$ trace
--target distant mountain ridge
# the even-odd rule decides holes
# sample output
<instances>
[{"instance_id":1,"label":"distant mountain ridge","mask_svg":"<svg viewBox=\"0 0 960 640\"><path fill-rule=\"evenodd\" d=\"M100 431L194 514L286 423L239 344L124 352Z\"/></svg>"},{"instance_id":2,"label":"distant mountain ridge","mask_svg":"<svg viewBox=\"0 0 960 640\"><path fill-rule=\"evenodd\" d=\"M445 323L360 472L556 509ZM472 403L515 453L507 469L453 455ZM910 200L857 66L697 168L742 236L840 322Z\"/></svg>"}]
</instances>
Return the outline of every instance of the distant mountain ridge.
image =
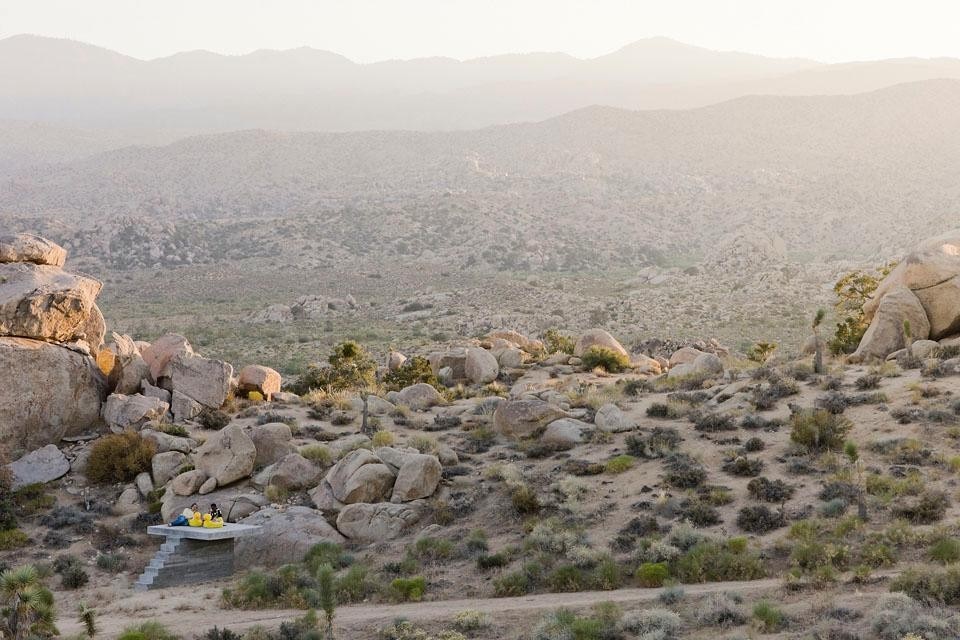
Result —
<instances>
[{"instance_id":1,"label":"distant mountain ridge","mask_svg":"<svg viewBox=\"0 0 960 640\"><path fill-rule=\"evenodd\" d=\"M791 260L828 260L890 255L934 229L956 224L960 191L960 80L937 80L902 85L861 95L808 97L758 96L687 111L629 111L608 107L590 107L541 122L453 132L382 131L338 133L284 132L254 130L191 137L162 147L134 146L63 164L21 171L0 183L0 223L32 228L75 246L75 255L99 256L118 265L151 264L150 252L136 248L137 238L170 237L192 261L226 261L257 254L329 260L426 261L454 265L485 264L504 269L584 269L641 266L683 256L706 256L719 238L739 229L781 238Z\"/></svg>"}]
</instances>

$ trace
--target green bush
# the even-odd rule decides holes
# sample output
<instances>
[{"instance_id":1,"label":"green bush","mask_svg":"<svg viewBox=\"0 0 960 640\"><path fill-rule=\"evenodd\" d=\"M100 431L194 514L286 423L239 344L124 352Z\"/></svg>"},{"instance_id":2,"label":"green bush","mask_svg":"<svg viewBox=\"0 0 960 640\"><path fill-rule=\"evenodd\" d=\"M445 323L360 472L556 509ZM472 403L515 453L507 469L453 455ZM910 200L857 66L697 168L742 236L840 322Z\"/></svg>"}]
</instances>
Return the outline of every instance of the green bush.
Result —
<instances>
[{"instance_id":1,"label":"green bush","mask_svg":"<svg viewBox=\"0 0 960 640\"><path fill-rule=\"evenodd\" d=\"M320 567L327 564L336 570L349 566L353 563L353 558L342 549L341 545L331 542L324 541L313 545L304 557L304 564L311 575L316 574Z\"/></svg>"},{"instance_id":2,"label":"green bush","mask_svg":"<svg viewBox=\"0 0 960 640\"><path fill-rule=\"evenodd\" d=\"M704 466L688 455L683 453L674 453L666 458L664 466L666 470L664 481L670 486L680 489L690 489L698 487L706 480L707 474Z\"/></svg>"},{"instance_id":3,"label":"green bush","mask_svg":"<svg viewBox=\"0 0 960 640\"><path fill-rule=\"evenodd\" d=\"M411 556L422 563L438 564L450 558L453 552L453 544L448 540L440 538L424 537L416 540L408 551Z\"/></svg>"},{"instance_id":4,"label":"green bush","mask_svg":"<svg viewBox=\"0 0 960 640\"><path fill-rule=\"evenodd\" d=\"M85 585L89 582L89 575L80 564L73 564L64 570L61 574L61 580L63 588L69 590L77 589Z\"/></svg>"},{"instance_id":5,"label":"green bush","mask_svg":"<svg viewBox=\"0 0 960 640\"><path fill-rule=\"evenodd\" d=\"M817 452L826 450L841 451L847 435L852 427L852 422L842 415L834 414L822 409L802 409L792 414L790 420L791 432L790 436L792 441L805 447L808 451Z\"/></svg>"},{"instance_id":6,"label":"green bush","mask_svg":"<svg viewBox=\"0 0 960 640\"><path fill-rule=\"evenodd\" d=\"M890 591L900 591L921 602L934 602L950 606L960 605L960 567L950 567L945 570L909 569L893 580L890 587Z\"/></svg>"},{"instance_id":7,"label":"green bush","mask_svg":"<svg viewBox=\"0 0 960 640\"><path fill-rule=\"evenodd\" d=\"M87 478L96 483L114 483L131 482L139 473L151 470L151 461L156 452L156 446L153 442L143 439L140 434L132 431L126 431L119 434L109 434L97 440L91 449L86 472Z\"/></svg>"},{"instance_id":8,"label":"green bush","mask_svg":"<svg viewBox=\"0 0 960 640\"><path fill-rule=\"evenodd\" d=\"M428 360L421 356L413 356L394 371L388 371L383 377L383 384L389 390L400 390L418 383L426 383L442 391L444 387L434 373Z\"/></svg>"},{"instance_id":9,"label":"green bush","mask_svg":"<svg viewBox=\"0 0 960 640\"><path fill-rule=\"evenodd\" d=\"M929 552L930 559L943 564L951 564L960 561L960 541L955 538L943 538L934 543Z\"/></svg>"},{"instance_id":10,"label":"green bush","mask_svg":"<svg viewBox=\"0 0 960 640\"><path fill-rule=\"evenodd\" d=\"M785 525L782 513L774 512L764 505L752 505L741 509L738 513L737 524L741 529L750 533L763 534Z\"/></svg>"},{"instance_id":11,"label":"green bush","mask_svg":"<svg viewBox=\"0 0 960 640\"><path fill-rule=\"evenodd\" d=\"M762 460L748 458L744 456L736 456L723 463L722 468L725 472L735 476L746 477L754 477L759 475L762 471L764 466Z\"/></svg>"},{"instance_id":12,"label":"green bush","mask_svg":"<svg viewBox=\"0 0 960 640\"><path fill-rule=\"evenodd\" d=\"M0 531L0 551L7 551L23 547L29 544L30 540L26 533L18 529L14 528Z\"/></svg>"},{"instance_id":13,"label":"green bush","mask_svg":"<svg viewBox=\"0 0 960 640\"><path fill-rule=\"evenodd\" d=\"M420 576L409 578L396 578L390 584L390 594L392 599L399 602L420 601L425 593L426 587L426 582L424 577Z\"/></svg>"},{"instance_id":14,"label":"green bush","mask_svg":"<svg viewBox=\"0 0 960 640\"><path fill-rule=\"evenodd\" d=\"M299 450L299 454L306 459L316 463L321 466L328 466L332 464L333 460L333 453L327 445L314 444L303 446Z\"/></svg>"},{"instance_id":15,"label":"green bush","mask_svg":"<svg viewBox=\"0 0 960 640\"><path fill-rule=\"evenodd\" d=\"M354 390L372 386L375 381L377 364L364 348L353 341L346 341L337 345L329 357L327 366L309 365L296 384L290 386L291 390L301 395L312 389L321 389L328 391Z\"/></svg>"},{"instance_id":16,"label":"green bush","mask_svg":"<svg viewBox=\"0 0 960 640\"><path fill-rule=\"evenodd\" d=\"M747 486L748 493L755 499L760 501L774 503L781 503L789 499L794 492L794 488L783 481L779 479L772 481L765 477L758 477L751 480Z\"/></svg>"},{"instance_id":17,"label":"green bush","mask_svg":"<svg viewBox=\"0 0 960 640\"><path fill-rule=\"evenodd\" d=\"M666 563L642 563L636 571L635 576L638 583L642 587L661 587L670 576L669 568Z\"/></svg>"},{"instance_id":18,"label":"green bush","mask_svg":"<svg viewBox=\"0 0 960 640\"><path fill-rule=\"evenodd\" d=\"M520 485L513 488L511 492L511 502L517 513L524 515L536 513L540 510L540 503L535 491L526 485Z\"/></svg>"},{"instance_id":19,"label":"green bush","mask_svg":"<svg viewBox=\"0 0 960 640\"><path fill-rule=\"evenodd\" d=\"M197 421L202 428L210 430L220 430L227 426L231 420L230 416L219 409L203 408L197 417Z\"/></svg>"},{"instance_id":20,"label":"green bush","mask_svg":"<svg viewBox=\"0 0 960 640\"><path fill-rule=\"evenodd\" d=\"M516 571L507 573L494 580L493 584L495 597L512 597L525 595L533 589L533 581L526 571Z\"/></svg>"},{"instance_id":21,"label":"green bush","mask_svg":"<svg viewBox=\"0 0 960 640\"><path fill-rule=\"evenodd\" d=\"M630 368L631 364L629 358L623 354L601 346L595 345L586 350L581 357L582 362L584 367L591 370L599 368L609 373L619 373Z\"/></svg>"},{"instance_id":22,"label":"green bush","mask_svg":"<svg viewBox=\"0 0 960 640\"><path fill-rule=\"evenodd\" d=\"M693 545L688 551L671 562L671 574L684 583L694 583L755 580L766 576L764 561L755 553L746 548L745 540L741 538L733 538L725 542L706 540Z\"/></svg>"},{"instance_id":23,"label":"green bush","mask_svg":"<svg viewBox=\"0 0 960 640\"><path fill-rule=\"evenodd\" d=\"M784 625L785 621L785 617L781 610L769 602L762 601L755 604L753 611L753 618L756 620L760 630L766 633L774 633L780 630Z\"/></svg>"},{"instance_id":24,"label":"green bush","mask_svg":"<svg viewBox=\"0 0 960 640\"><path fill-rule=\"evenodd\" d=\"M950 503L948 496L944 492L928 490L924 492L916 499L911 500L894 508L894 513L897 517L905 519L914 524L931 524L942 519Z\"/></svg>"},{"instance_id":25,"label":"green bush","mask_svg":"<svg viewBox=\"0 0 960 640\"><path fill-rule=\"evenodd\" d=\"M560 353L565 353L573 356L576 342L574 338L563 334L555 329L548 329L543 336L543 341L547 354Z\"/></svg>"},{"instance_id":26,"label":"green bush","mask_svg":"<svg viewBox=\"0 0 960 640\"><path fill-rule=\"evenodd\" d=\"M164 625L157 621L147 621L137 625L126 627L117 638L117 640L180 640L178 636L167 629Z\"/></svg>"},{"instance_id":27,"label":"green bush","mask_svg":"<svg viewBox=\"0 0 960 640\"><path fill-rule=\"evenodd\" d=\"M633 467L635 460L631 455L619 455L607 461L605 465L605 471L610 474L620 474L629 470Z\"/></svg>"},{"instance_id":28,"label":"green bush","mask_svg":"<svg viewBox=\"0 0 960 640\"><path fill-rule=\"evenodd\" d=\"M547 575L546 582L551 592L574 592L583 591L587 589L589 585L588 576L583 570L576 566L571 564L565 564L556 568Z\"/></svg>"}]
</instances>

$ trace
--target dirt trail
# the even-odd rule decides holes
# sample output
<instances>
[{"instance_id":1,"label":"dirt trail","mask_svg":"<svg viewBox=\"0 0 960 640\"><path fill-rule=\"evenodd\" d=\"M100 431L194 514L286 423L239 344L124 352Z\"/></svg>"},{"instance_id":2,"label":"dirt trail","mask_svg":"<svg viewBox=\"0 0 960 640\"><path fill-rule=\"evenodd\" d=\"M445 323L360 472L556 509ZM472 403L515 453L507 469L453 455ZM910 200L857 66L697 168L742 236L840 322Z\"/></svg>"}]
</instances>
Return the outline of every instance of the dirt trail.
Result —
<instances>
[{"instance_id":1,"label":"dirt trail","mask_svg":"<svg viewBox=\"0 0 960 640\"><path fill-rule=\"evenodd\" d=\"M213 608L216 602L205 588L168 590L135 594L106 606L98 619L99 635L106 637L115 636L125 627L144 619L159 619L171 630L188 638L198 635L215 625L239 631L258 625L271 628L303 615L302 610L222 610ZM567 607L586 607L600 602L641 603L656 601L664 589L633 588L618 590L544 594L506 598L448 600L392 605L371 604L344 606L337 609L335 625L338 631L369 631L399 617L421 622L451 620L456 613L466 609L477 610L499 616ZM779 577L754 581L709 583L683 586L685 595L692 596L728 591L744 593L777 589L783 584ZM76 621L65 617L58 625L65 636L83 631Z\"/></svg>"}]
</instances>

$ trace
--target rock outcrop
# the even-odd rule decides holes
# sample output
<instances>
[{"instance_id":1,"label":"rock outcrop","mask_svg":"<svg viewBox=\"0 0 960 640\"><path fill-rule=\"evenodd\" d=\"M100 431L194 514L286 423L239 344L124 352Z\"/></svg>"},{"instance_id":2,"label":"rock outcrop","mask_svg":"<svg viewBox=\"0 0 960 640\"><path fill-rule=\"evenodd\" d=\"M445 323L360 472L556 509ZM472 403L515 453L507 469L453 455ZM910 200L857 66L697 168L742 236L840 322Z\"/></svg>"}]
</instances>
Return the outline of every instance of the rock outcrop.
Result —
<instances>
[{"instance_id":1,"label":"rock outcrop","mask_svg":"<svg viewBox=\"0 0 960 640\"><path fill-rule=\"evenodd\" d=\"M249 476L253 471L257 454L256 447L251 439L239 425L229 425L210 437L197 451L194 457L197 469L201 470L209 477L216 478L219 487L223 487L231 483Z\"/></svg>"},{"instance_id":2,"label":"rock outcrop","mask_svg":"<svg viewBox=\"0 0 960 640\"><path fill-rule=\"evenodd\" d=\"M574 355L580 357L592 347L599 347L608 349L629 359L630 356L626 349L610 334L605 330L597 328L590 330L585 333L577 340L574 350Z\"/></svg>"},{"instance_id":3,"label":"rock outcrop","mask_svg":"<svg viewBox=\"0 0 960 640\"><path fill-rule=\"evenodd\" d=\"M523 398L523 399L508 401L500 404L493 413L494 427L498 432L506 436L518 438L528 436L555 420L569 416L566 412L551 404L537 398Z\"/></svg>"},{"instance_id":4,"label":"rock outcrop","mask_svg":"<svg viewBox=\"0 0 960 640\"><path fill-rule=\"evenodd\" d=\"M904 320L910 320L912 339L941 340L960 333L960 228L923 242L904 258L899 264L880 284L870 300L863 307L865 318L871 325L851 359L856 362L875 357L882 358L905 345L902 336ZM920 309L927 322L920 321ZM913 297L907 296L905 292L911 293ZM884 303L892 295L892 300Z\"/></svg>"}]
</instances>

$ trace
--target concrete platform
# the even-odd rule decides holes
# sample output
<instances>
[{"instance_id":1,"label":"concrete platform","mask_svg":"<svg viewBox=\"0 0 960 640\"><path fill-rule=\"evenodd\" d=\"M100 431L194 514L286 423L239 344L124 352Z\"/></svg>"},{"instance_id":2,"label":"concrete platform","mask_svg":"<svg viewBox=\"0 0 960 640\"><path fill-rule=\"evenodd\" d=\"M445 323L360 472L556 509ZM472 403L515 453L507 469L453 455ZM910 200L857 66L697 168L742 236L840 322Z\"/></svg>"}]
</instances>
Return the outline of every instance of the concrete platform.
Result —
<instances>
[{"instance_id":1,"label":"concrete platform","mask_svg":"<svg viewBox=\"0 0 960 640\"><path fill-rule=\"evenodd\" d=\"M157 525L147 527L147 534L169 537L176 537L194 540L218 540L241 537L254 534L261 529L261 526L226 523L220 528L210 528L183 526Z\"/></svg>"},{"instance_id":2,"label":"concrete platform","mask_svg":"<svg viewBox=\"0 0 960 640\"><path fill-rule=\"evenodd\" d=\"M135 590L142 591L166 587L193 584L230 577L234 572L234 543L236 538L257 534L262 527L227 523L222 528L209 528L182 526L157 525L148 527L147 531L149 535L165 536L164 542L134 586Z\"/></svg>"}]
</instances>

